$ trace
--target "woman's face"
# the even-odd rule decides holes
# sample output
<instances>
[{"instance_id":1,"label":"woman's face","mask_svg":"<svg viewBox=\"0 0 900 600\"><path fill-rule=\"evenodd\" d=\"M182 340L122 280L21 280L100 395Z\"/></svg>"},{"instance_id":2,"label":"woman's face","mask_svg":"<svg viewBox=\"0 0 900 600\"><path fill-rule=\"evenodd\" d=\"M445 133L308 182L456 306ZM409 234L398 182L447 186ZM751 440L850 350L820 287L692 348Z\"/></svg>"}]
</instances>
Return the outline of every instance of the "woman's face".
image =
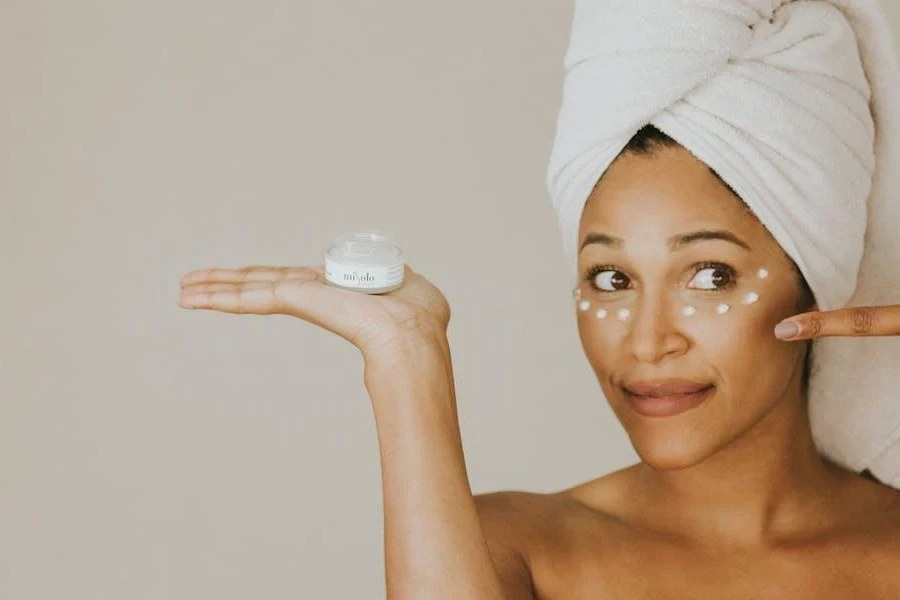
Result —
<instances>
[{"instance_id":1,"label":"woman's face","mask_svg":"<svg viewBox=\"0 0 900 600\"><path fill-rule=\"evenodd\" d=\"M608 168L586 203L578 233L579 248L591 234L602 234L582 247L578 258L579 282L576 308L580 340L605 394L643 461L657 468L674 468L696 464L748 431L780 402L799 399L804 344L780 341L772 334L775 323L795 313L799 289L793 265L772 236L708 167L682 147L664 147L648 155L623 154ZM624 387L677 379L713 386L697 406L670 416L648 416L635 410ZM699 231L717 233L691 237Z\"/></svg>"}]
</instances>

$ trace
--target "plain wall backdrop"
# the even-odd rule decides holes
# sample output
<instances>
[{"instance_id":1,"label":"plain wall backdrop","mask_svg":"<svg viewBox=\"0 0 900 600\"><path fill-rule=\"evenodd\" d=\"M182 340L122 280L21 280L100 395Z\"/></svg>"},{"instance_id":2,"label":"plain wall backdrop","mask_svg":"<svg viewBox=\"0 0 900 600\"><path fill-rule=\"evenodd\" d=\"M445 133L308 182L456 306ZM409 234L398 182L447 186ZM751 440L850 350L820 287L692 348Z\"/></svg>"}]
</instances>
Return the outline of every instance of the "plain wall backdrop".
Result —
<instances>
[{"instance_id":1,"label":"plain wall backdrop","mask_svg":"<svg viewBox=\"0 0 900 600\"><path fill-rule=\"evenodd\" d=\"M112 599L384 598L380 462L360 353L343 339L300 319L184 310L177 305L179 279L193 268L319 264L331 237L348 227L374 226L394 231L414 266L446 293L454 313L449 330L468 473L475 493L507 489L553 492L637 461L581 350L560 238L544 180L560 97L572 9L570 2L264 1L3 1L0 5L0 258L3 274L0 315L0 597L12 599ZM887 2L894 23L900 25L900 3Z\"/></svg>"}]
</instances>

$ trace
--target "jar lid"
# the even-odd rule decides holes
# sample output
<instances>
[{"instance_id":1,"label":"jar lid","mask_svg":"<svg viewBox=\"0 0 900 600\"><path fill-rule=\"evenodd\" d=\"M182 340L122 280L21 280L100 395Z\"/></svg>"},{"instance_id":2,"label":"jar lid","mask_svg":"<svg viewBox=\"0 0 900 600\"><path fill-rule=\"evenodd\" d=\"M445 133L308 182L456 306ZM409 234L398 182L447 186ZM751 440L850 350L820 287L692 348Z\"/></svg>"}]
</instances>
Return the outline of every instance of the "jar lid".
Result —
<instances>
[{"instance_id":1,"label":"jar lid","mask_svg":"<svg viewBox=\"0 0 900 600\"><path fill-rule=\"evenodd\" d=\"M343 232L336 236L332 244L327 251L329 259L339 263L367 265L386 265L395 264L403 261L404 251L395 243L393 233L380 229L373 229L369 228Z\"/></svg>"}]
</instances>

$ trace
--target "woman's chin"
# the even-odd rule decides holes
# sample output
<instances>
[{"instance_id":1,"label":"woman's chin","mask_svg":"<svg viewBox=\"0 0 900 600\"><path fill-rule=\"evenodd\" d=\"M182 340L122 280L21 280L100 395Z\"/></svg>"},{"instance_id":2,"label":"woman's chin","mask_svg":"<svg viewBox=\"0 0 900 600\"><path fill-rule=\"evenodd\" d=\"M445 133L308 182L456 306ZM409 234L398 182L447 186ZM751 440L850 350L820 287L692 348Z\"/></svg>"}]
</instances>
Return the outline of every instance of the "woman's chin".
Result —
<instances>
[{"instance_id":1,"label":"woman's chin","mask_svg":"<svg viewBox=\"0 0 900 600\"><path fill-rule=\"evenodd\" d=\"M700 462L711 453L707 445L701 444L696 435L692 435L687 431L666 435L659 430L649 435L630 436L633 447L639 456L642 462L657 470L670 470L690 467Z\"/></svg>"}]
</instances>

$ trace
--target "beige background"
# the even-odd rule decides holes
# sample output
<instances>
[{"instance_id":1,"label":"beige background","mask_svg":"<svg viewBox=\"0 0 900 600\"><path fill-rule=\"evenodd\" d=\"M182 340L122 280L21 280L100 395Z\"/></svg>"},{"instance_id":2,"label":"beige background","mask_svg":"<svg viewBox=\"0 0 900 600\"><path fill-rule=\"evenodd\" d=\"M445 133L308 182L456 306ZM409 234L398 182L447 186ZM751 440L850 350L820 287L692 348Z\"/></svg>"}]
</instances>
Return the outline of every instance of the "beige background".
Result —
<instances>
[{"instance_id":1,"label":"beige background","mask_svg":"<svg viewBox=\"0 0 900 600\"><path fill-rule=\"evenodd\" d=\"M352 226L381 226L395 231L414 265L446 293L454 312L450 332L468 473L475 493L503 489L553 491L632 463L637 458L602 396L578 342L562 249L543 179L560 95L572 3L382 0L378 2L97 1L4 0L0 13L0 259L4 272L0 304L0 597L14 599L383 598L381 490L376 436L357 350L342 339L297 319L188 311L177 307L178 279L197 267L318 263L333 234ZM900 26L900 5L891 1L887 9Z\"/></svg>"}]
</instances>

